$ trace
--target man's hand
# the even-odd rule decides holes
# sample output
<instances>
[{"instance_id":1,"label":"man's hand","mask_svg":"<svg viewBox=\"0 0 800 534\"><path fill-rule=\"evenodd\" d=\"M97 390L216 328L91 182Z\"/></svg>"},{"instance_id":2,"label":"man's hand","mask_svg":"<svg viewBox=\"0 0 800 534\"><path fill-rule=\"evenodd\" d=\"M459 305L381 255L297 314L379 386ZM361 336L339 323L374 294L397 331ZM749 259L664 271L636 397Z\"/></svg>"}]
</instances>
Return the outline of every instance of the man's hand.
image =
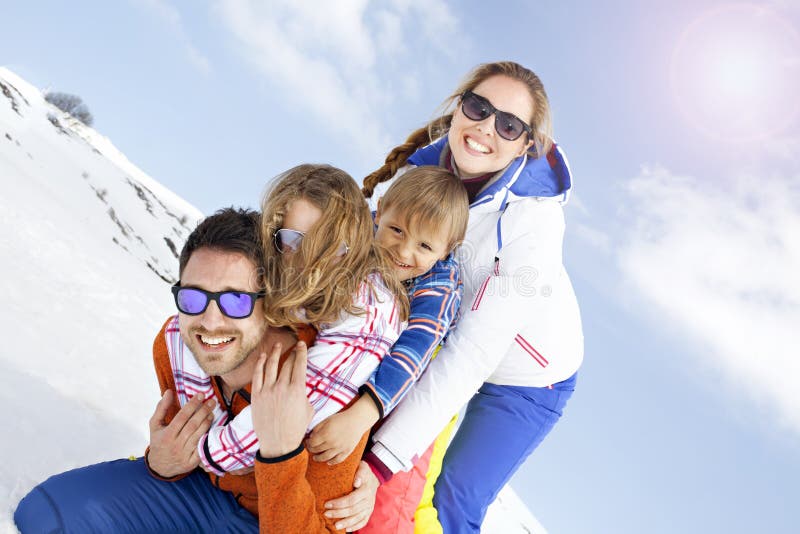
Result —
<instances>
[{"instance_id":1,"label":"man's hand","mask_svg":"<svg viewBox=\"0 0 800 534\"><path fill-rule=\"evenodd\" d=\"M169 424L164 423L174 395L171 390L166 390L161 398L149 423L150 429L150 448L147 461L151 469L164 478L170 478L190 471L199 465L197 446L200 437L208 431L213 420L213 410L216 402L213 398L205 401L203 395L199 394L191 398L179 411Z\"/></svg>"},{"instance_id":2,"label":"man's hand","mask_svg":"<svg viewBox=\"0 0 800 534\"><path fill-rule=\"evenodd\" d=\"M307 351L305 343L298 342L294 352L286 359L278 374L278 366L282 348L280 343L275 344L269 358L263 352L255 367L251 390L251 402L253 427L259 441L259 451L262 457L271 458L282 456L291 452L298 448L302 441L313 416L314 412L307 398L305 388L306 381Z\"/></svg>"},{"instance_id":3,"label":"man's hand","mask_svg":"<svg viewBox=\"0 0 800 534\"><path fill-rule=\"evenodd\" d=\"M326 462L330 465L335 465L345 460L353 451L363 436L379 418L379 412L373 400L367 395L362 395L353 405L346 409L330 416L315 427L306 442L307 449L314 455L313 460L319 462Z\"/></svg>"},{"instance_id":4,"label":"man's hand","mask_svg":"<svg viewBox=\"0 0 800 534\"><path fill-rule=\"evenodd\" d=\"M367 463L363 461L358 466L353 486L354 491L342 497L325 502L325 516L331 518L342 518L334 524L337 529L344 529L349 532L356 531L364 527L367 523L374 509L376 494L380 483Z\"/></svg>"}]
</instances>

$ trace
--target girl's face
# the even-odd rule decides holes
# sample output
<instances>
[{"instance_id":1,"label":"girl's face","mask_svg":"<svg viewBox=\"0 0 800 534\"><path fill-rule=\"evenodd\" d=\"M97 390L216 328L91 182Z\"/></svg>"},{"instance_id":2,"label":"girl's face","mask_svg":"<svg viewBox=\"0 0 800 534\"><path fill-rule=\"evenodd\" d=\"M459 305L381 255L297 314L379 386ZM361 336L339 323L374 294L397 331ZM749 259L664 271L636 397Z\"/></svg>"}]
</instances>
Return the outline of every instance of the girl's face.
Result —
<instances>
[{"instance_id":1,"label":"girl's face","mask_svg":"<svg viewBox=\"0 0 800 534\"><path fill-rule=\"evenodd\" d=\"M495 115L491 114L482 121L474 121L465 116L459 103L454 113L448 136L448 141L461 178L471 178L503 169L514 159L526 152L532 143L525 134L513 141L509 141L499 136L495 128ZM485 80L476 86L472 92L486 99L498 110L513 114L528 124L533 113L533 103L525 83L502 75L496 75Z\"/></svg>"},{"instance_id":2,"label":"girl's face","mask_svg":"<svg viewBox=\"0 0 800 534\"><path fill-rule=\"evenodd\" d=\"M276 234L276 245L283 254L290 254L299 250L304 235L309 232L321 217L322 211L316 206L304 198L297 198L287 205L282 227Z\"/></svg>"},{"instance_id":3,"label":"girl's face","mask_svg":"<svg viewBox=\"0 0 800 534\"><path fill-rule=\"evenodd\" d=\"M319 219L321 218L322 212L319 208L306 199L301 197L290 202L287 206L286 212L284 216L283 227L305 233L309 232Z\"/></svg>"},{"instance_id":4,"label":"girl's face","mask_svg":"<svg viewBox=\"0 0 800 534\"><path fill-rule=\"evenodd\" d=\"M446 258L449 254L446 228L441 228L437 231L432 229L423 228L418 224L410 227L402 213L393 207L382 211L379 206L375 219L377 230L375 236L376 241L389 253L396 273L399 280L404 281L425 273L432 268L437 260Z\"/></svg>"}]
</instances>

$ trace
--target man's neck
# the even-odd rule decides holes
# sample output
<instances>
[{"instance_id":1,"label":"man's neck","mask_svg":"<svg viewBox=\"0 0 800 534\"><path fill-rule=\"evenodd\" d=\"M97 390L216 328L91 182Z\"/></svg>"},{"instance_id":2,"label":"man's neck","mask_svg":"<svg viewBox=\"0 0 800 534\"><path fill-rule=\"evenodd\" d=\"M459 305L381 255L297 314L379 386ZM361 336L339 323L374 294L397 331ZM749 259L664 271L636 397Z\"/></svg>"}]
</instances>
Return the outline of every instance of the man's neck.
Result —
<instances>
[{"instance_id":1,"label":"man's neck","mask_svg":"<svg viewBox=\"0 0 800 534\"><path fill-rule=\"evenodd\" d=\"M220 384L223 395L229 402L232 397L233 392L243 388L251 383L254 369L261 352L257 346L237 368L230 372L220 376Z\"/></svg>"},{"instance_id":2,"label":"man's neck","mask_svg":"<svg viewBox=\"0 0 800 534\"><path fill-rule=\"evenodd\" d=\"M222 392L226 399L231 399L233 392L243 388L250 384L252 380L254 370L261 353L271 354L275 343L281 342L283 352L297 341L295 335L287 329L282 329L267 327L261 341L240 365L235 369L230 372L220 376L220 379Z\"/></svg>"}]
</instances>

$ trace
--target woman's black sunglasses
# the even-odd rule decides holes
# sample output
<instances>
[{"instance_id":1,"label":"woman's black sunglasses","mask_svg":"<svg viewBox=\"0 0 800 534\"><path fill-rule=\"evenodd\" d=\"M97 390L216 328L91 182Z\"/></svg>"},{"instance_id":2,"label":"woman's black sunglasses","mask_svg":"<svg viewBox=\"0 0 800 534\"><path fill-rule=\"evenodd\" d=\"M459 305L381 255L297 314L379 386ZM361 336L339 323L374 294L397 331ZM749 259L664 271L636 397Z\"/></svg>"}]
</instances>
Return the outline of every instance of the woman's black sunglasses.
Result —
<instances>
[{"instance_id":1,"label":"woman's black sunglasses","mask_svg":"<svg viewBox=\"0 0 800 534\"><path fill-rule=\"evenodd\" d=\"M463 93L461 97L461 105L463 114L472 121L481 121L493 114L495 115L495 128L499 136L510 141L514 141L520 137L523 133L527 133L529 138L532 136L532 128L518 117L513 114L499 110L492 105L488 100L468 90Z\"/></svg>"}]
</instances>

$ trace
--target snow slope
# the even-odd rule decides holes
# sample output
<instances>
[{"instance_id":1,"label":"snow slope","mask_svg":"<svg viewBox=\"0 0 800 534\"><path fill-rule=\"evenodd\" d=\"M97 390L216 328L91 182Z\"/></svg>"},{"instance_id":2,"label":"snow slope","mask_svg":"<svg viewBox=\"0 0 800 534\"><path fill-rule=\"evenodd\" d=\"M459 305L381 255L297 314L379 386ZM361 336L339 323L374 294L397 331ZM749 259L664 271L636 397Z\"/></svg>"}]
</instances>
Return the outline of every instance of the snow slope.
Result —
<instances>
[{"instance_id":1,"label":"snow slope","mask_svg":"<svg viewBox=\"0 0 800 534\"><path fill-rule=\"evenodd\" d=\"M142 453L148 440L147 422L159 397L151 359L152 339L166 317L174 312L169 287L177 278L178 255L183 242L203 214L137 168L104 137L46 103L40 91L6 69L0 68L0 260L0 291L5 303L0 309L0 321L6 325L6 340L0 349L0 403L5 420L12 420L0 443L0 531L16 532L11 515L18 501L38 482L55 473L82 465ZM498 533L537 533L545 531L508 486L491 508L483 531Z\"/></svg>"}]
</instances>

